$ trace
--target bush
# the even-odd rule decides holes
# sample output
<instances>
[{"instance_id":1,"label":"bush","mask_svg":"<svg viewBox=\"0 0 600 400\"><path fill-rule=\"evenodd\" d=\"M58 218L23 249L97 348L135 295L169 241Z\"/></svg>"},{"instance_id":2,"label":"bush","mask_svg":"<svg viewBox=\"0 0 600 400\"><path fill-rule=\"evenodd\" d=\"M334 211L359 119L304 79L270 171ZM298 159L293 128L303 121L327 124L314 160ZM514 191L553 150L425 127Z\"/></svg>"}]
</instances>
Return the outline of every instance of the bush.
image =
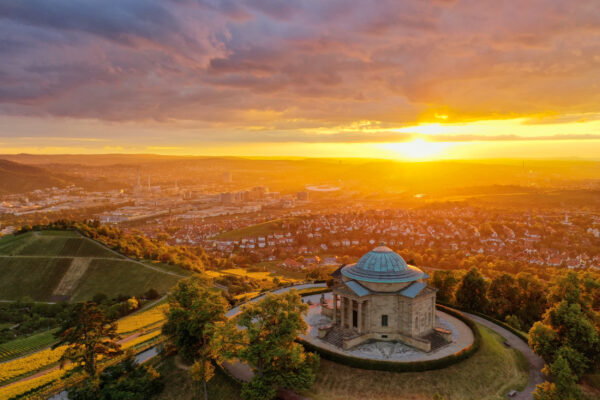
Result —
<instances>
[{"instance_id":1,"label":"bush","mask_svg":"<svg viewBox=\"0 0 600 400\"><path fill-rule=\"evenodd\" d=\"M160 296L159 292L156 289L152 288L151 288L142 296L146 298L146 299L153 300L158 299Z\"/></svg>"}]
</instances>

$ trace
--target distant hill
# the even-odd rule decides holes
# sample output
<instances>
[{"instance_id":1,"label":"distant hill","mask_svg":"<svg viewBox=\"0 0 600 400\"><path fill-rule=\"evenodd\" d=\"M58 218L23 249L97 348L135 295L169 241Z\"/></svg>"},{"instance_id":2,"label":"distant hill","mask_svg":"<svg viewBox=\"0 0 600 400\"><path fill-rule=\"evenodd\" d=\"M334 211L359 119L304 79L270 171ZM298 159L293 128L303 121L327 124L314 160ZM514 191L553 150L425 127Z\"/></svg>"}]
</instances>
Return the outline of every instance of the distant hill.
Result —
<instances>
[{"instance_id":1,"label":"distant hill","mask_svg":"<svg viewBox=\"0 0 600 400\"><path fill-rule=\"evenodd\" d=\"M543 187L556 186L563 187L597 184L600 173L600 161L584 160L518 160L514 159L434 161L428 162L407 162L380 159L274 158L214 157L172 156L145 154L48 155L18 154L14 155L0 155L0 158L50 171L54 177L69 177L82 180L76 185L97 190L133 188L140 173L144 183L149 177L153 185L164 187L195 185L214 185L228 191L257 186L267 186L270 190L284 194L304 190L305 185L334 185L342 188L341 194L355 192L378 199L390 195L425 193L429 196L448 196L456 193L459 188L462 194L471 194L473 186L478 193L485 187L494 192L500 187ZM223 172L231 173L232 183L223 182Z\"/></svg>"},{"instance_id":2,"label":"distant hill","mask_svg":"<svg viewBox=\"0 0 600 400\"><path fill-rule=\"evenodd\" d=\"M119 189L124 185L113 180L103 176L88 176L84 177L71 174L74 167L70 165L60 168L56 165L47 164L42 166L23 163L0 158L0 195L24 193L39 189L43 189L51 187L64 187L70 185L75 185L88 190L102 190Z\"/></svg>"},{"instance_id":3,"label":"distant hill","mask_svg":"<svg viewBox=\"0 0 600 400\"><path fill-rule=\"evenodd\" d=\"M39 167L22 164L6 160L0 159L0 194L21 193L39 189L56 186L65 186L71 183L66 177L55 175L44 169Z\"/></svg>"},{"instance_id":4,"label":"distant hill","mask_svg":"<svg viewBox=\"0 0 600 400\"><path fill-rule=\"evenodd\" d=\"M128 259L92 240L70 231L43 231L28 233L16 236L10 236L0 239L0 300L14 300L28 296L37 301L83 301L91 299L96 293L103 293L110 297L115 297L119 295L137 296L153 288L160 293L165 293L180 279L188 274L188 271L175 272L152 265L147 265Z\"/></svg>"}]
</instances>

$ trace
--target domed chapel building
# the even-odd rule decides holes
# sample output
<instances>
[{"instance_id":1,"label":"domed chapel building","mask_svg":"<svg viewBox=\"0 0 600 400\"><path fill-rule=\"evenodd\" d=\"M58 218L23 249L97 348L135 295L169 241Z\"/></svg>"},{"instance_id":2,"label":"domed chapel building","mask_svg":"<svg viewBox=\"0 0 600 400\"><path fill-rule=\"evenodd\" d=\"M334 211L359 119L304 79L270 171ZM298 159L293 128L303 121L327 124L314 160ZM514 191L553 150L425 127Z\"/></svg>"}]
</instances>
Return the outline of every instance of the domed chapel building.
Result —
<instances>
[{"instance_id":1,"label":"domed chapel building","mask_svg":"<svg viewBox=\"0 0 600 400\"><path fill-rule=\"evenodd\" d=\"M334 283L332 289L333 307L322 307L322 314L331 318L332 324L319 330L319 337L344 349L348 349L370 340L387 341L399 341L423 351L430 351L434 348L446 343L449 339L446 330L435 328L436 290L425 283L429 276L418 268L407 264L402 257L387 247L382 245L365 254L357 263L343 266L333 273Z\"/></svg>"}]
</instances>

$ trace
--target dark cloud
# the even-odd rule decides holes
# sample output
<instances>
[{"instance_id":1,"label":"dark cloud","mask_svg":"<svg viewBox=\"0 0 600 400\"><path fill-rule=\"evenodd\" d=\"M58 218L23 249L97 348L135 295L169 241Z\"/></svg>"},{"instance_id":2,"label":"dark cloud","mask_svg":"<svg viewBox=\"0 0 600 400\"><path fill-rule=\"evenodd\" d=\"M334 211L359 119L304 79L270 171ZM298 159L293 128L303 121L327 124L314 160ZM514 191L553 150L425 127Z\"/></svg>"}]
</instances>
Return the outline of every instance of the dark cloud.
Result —
<instances>
[{"instance_id":1,"label":"dark cloud","mask_svg":"<svg viewBox=\"0 0 600 400\"><path fill-rule=\"evenodd\" d=\"M340 0L55 0L0 0L0 113L130 121L195 121L199 126L218 124L239 130L245 126L269 126L277 137L291 139L280 131L337 126L363 120L373 120L390 127L410 124L438 109L447 110L455 121L491 118L504 118L553 113L558 120L576 119L570 115L598 112L600 101L600 21L596 0L569 2L557 0L532 0L515 5L509 2L470 0L455 1L383 0L373 3ZM334 136L326 140L355 141L360 133Z\"/></svg>"}]
</instances>

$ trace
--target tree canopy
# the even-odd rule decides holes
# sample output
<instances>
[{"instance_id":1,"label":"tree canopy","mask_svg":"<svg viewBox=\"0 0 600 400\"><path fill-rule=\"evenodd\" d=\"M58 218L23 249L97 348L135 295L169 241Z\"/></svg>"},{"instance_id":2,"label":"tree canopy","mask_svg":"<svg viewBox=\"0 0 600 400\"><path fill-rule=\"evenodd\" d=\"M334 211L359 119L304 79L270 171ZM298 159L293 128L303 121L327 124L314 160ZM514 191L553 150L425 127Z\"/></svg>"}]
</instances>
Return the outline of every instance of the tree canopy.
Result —
<instances>
[{"instance_id":1,"label":"tree canopy","mask_svg":"<svg viewBox=\"0 0 600 400\"><path fill-rule=\"evenodd\" d=\"M100 356L113 357L121 353L120 346L117 342L118 336L116 330L116 323L108 319L94 302L88 302L75 305L69 316L56 334L60 341L52 347L55 348L64 344L68 346L61 358L61 362L70 361L80 365L90 377L95 377L97 373L97 361Z\"/></svg>"},{"instance_id":2,"label":"tree canopy","mask_svg":"<svg viewBox=\"0 0 600 400\"><path fill-rule=\"evenodd\" d=\"M206 282L197 276L178 282L168 297L169 306L168 319L162 329L164 334L170 338L177 348L178 352L185 361L191 362L197 359L209 344L212 334L212 326L217 322L225 320L225 313L229 305L219 290L205 286Z\"/></svg>"},{"instance_id":3,"label":"tree canopy","mask_svg":"<svg viewBox=\"0 0 600 400\"><path fill-rule=\"evenodd\" d=\"M252 380L243 387L242 394L245 400L272 399L279 388L298 390L309 388L313 384L319 357L311 353L306 353L301 345L295 342L298 334L306 332L307 326L302 317L309 307L302 303L300 296L293 290L279 295L267 294L263 300L245 305L239 315L229 322L220 324L215 333L215 345L225 357L243 360L250 365L254 373Z\"/></svg>"}]
</instances>

